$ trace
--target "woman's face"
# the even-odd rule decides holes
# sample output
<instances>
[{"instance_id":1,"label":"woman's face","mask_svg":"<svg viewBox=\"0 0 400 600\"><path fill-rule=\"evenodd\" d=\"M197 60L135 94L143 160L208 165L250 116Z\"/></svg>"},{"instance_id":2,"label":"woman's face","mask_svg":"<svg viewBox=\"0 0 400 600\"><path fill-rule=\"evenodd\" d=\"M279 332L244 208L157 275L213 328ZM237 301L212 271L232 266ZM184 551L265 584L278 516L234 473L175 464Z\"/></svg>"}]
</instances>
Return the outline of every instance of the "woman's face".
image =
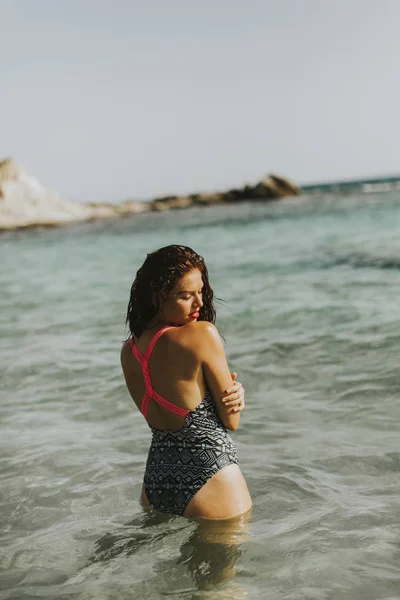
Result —
<instances>
[{"instance_id":1,"label":"woman's face","mask_svg":"<svg viewBox=\"0 0 400 600\"><path fill-rule=\"evenodd\" d=\"M197 269L193 269L180 279L178 281L166 300L162 304L160 308L160 315L162 319L168 323L172 323L176 325L183 325L197 320L199 316L199 311L203 305L202 296L203 282L201 272Z\"/></svg>"}]
</instances>

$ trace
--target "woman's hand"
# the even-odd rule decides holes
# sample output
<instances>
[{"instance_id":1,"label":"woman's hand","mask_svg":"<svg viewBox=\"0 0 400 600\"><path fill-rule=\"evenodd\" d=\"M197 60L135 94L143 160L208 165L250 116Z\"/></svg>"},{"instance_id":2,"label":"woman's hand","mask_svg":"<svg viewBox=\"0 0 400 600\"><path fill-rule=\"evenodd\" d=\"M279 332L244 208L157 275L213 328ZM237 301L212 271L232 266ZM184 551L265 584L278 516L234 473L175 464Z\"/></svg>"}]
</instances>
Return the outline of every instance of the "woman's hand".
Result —
<instances>
[{"instance_id":1,"label":"woman's hand","mask_svg":"<svg viewBox=\"0 0 400 600\"><path fill-rule=\"evenodd\" d=\"M221 400L228 409L230 409L229 412L237 413L242 411L245 408L244 395L245 390L240 382L236 381L237 374L235 372L231 374L231 376L234 383L233 386L226 390Z\"/></svg>"}]
</instances>

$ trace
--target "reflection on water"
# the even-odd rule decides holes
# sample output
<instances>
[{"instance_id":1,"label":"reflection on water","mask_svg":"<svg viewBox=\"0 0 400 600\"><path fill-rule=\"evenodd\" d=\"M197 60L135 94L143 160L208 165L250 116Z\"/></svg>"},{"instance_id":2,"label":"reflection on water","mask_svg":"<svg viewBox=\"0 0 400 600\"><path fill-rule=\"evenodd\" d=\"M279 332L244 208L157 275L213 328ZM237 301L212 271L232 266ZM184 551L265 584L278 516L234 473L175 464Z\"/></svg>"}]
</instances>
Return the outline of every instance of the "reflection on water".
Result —
<instances>
[{"instance_id":1,"label":"reflection on water","mask_svg":"<svg viewBox=\"0 0 400 600\"><path fill-rule=\"evenodd\" d=\"M183 566L191 578L192 584L191 592L204 591L223 592L223 584L232 583L236 574L237 564L245 549L251 512L234 519L224 521L198 520L187 521L179 517L149 511L114 531L107 534L95 541L93 553L88 560L86 566L101 562L105 563L122 556L127 557L136 553L143 549L149 553L162 543L166 547L171 546L170 536L180 532L186 532L176 558L171 560L169 556L158 561L155 569L162 577L165 583L165 575L173 570L178 573ZM241 589L237 587L235 591L235 598L239 598L238 593ZM166 589L163 594L170 595Z\"/></svg>"},{"instance_id":2,"label":"reflection on water","mask_svg":"<svg viewBox=\"0 0 400 600\"><path fill-rule=\"evenodd\" d=\"M135 553L144 546L151 543L154 544L168 535L168 530L160 527L155 532L154 528L161 525L166 524L176 519L176 517L150 511L142 517L136 518L114 532L105 534L95 542L95 549L93 555L89 558L89 562L93 563L101 561L108 561L116 558L121 555L128 556Z\"/></svg>"},{"instance_id":3,"label":"reflection on water","mask_svg":"<svg viewBox=\"0 0 400 600\"><path fill-rule=\"evenodd\" d=\"M180 562L186 564L191 574L194 583L201 589L214 589L219 584L235 579L237 563L245 547L250 513L239 518L226 521L200 521L196 523L196 527L186 543L182 545Z\"/></svg>"}]
</instances>

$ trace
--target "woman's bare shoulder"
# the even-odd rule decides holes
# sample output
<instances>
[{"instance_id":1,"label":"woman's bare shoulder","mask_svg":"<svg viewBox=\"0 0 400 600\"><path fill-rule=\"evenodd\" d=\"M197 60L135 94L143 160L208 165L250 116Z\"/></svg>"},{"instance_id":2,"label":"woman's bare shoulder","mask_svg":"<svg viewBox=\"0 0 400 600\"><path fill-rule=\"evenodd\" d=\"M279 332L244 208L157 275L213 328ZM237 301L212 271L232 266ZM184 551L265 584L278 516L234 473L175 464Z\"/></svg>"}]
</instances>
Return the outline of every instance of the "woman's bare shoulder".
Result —
<instances>
[{"instance_id":1,"label":"woman's bare shoulder","mask_svg":"<svg viewBox=\"0 0 400 600\"><path fill-rule=\"evenodd\" d=\"M130 344L130 340L125 340L127 341L124 341L121 348L120 357L121 364L123 365L128 357L129 357L132 351L131 348Z\"/></svg>"},{"instance_id":2,"label":"woman's bare shoulder","mask_svg":"<svg viewBox=\"0 0 400 600\"><path fill-rule=\"evenodd\" d=\"M220 338L217 328L212 323L205 321L196 321L198 322L191 323L172 330L170 334L172 339L176 340L178 344L185 346L196 347L200 345L208 343L212 341L219 342Z\"/></svg>"}]
</instances>

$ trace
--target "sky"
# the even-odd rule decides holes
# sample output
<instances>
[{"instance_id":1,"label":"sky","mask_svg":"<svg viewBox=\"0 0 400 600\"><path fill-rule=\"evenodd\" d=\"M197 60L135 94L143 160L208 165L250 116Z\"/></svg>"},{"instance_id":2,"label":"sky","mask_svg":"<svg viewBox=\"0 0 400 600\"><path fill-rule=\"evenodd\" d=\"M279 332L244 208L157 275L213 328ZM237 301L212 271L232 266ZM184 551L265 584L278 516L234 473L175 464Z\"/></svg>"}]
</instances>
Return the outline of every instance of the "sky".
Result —
<instances>
[{"instance_id":1,"label":"sky","mask_svg":"<svg viewBox=\"0 0 400 600\"><path fill-rule=\"evenodd\" d=\"M139 0L0 0L1 27L0 48L0 159L12 156L32 175L65 198L84 201L117 201L129 198L149 199L158 195L220 190L255 183L271 172L280 174L299 184L400 173L400 0Z\"/></svg>"}]
</instances>

